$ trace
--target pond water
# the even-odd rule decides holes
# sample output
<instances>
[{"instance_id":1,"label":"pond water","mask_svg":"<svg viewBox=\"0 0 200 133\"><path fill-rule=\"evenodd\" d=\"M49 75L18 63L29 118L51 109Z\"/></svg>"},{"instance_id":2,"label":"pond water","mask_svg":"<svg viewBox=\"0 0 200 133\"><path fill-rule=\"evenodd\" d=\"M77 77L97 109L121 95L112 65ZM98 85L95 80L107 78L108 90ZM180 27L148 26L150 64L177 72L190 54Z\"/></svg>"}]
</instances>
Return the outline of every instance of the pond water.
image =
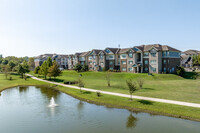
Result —
<instances>
[{"instance_id":1,"label":"pond water","mask_svg":"<svg viewBox=\"0 0 200 133\"><path fill-rule=\"evenodd\" d=\"M1 93L0 100L0 133L130 133L188 133L200 133L200 122L198 122L163 116L153 115L146 113L134 113L129 111L125 109L117 109L100 106L81 101L61 92L46 88L39 88L32 86L28 87L18 87L6 90ZM53 108L48 107L50 101L52 97L55 99L57 106Z\"/></svg>"}]
</instances>

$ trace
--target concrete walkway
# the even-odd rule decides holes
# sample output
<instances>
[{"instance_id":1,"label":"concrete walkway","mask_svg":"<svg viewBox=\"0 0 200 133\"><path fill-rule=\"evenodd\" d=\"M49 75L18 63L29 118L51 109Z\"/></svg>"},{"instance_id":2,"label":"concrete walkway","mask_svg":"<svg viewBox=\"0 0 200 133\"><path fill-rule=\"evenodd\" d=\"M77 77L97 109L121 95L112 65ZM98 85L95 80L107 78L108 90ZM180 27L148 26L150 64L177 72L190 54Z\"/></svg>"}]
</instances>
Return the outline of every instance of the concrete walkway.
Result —
<instances>
[{"instance_id":1,"label":"concrete walkway","mask_svg":"<svg viewBox=\"0 0 200 133\"><path fill-rule=\"evenodd\" d=\"M200 104L194 103L185 102L170 100L165 99L153 98L149 97L137 96L133 96L134 99L148 100L151 101L165 103L179 105L185 106L194 107L200 108ZM93 89L85 88L81 88L83 90L93 92L99 92L103 94L105 94L117 96L130 98L130 95L118 93L112 92L102 91ZM25 75L29 76L33 79L49 83L65 87L77 89L80 89L79 87L70 85L67 85L60 83L44 80L33 76L29 74L27 74Z\"/></svg>"}]
</instances>

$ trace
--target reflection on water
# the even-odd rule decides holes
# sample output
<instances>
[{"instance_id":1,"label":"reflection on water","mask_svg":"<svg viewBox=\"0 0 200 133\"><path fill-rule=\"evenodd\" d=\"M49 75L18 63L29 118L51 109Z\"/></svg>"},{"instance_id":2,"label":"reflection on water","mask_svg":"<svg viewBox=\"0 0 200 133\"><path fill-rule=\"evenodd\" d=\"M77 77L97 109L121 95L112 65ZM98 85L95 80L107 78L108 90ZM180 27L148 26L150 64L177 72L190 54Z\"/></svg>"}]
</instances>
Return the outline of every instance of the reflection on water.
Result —
<instances>
[{"instance_id":1,"label":"reflection on water","mask_svg":"<svg viewBox=\"0 0 200 133\"><path fill-rule=\"evenodd\" d=\"M133 114L131 112L127 119L126 127L129 128L134 128L135 127L137 122L137 118L133 116Z\"/></svg>"},{"instance_id":2,"label":"reflection on water","mask_svg":"<svg viewBox=\"0 0 200 133\"><path fill-rule=\"evenodd\" d=\"M0 133L65 133L108 133L148 133L180 133L199 133L200 129L200 123L198 122L191 121L168 117L162 116L153 115L145 113L133 112L123 109L108 108L103 106L100 106L81 101L70 96L49 88L42 87L38 88L32 86L30 87L18 87L10 89L3 91L0 97ZM51 97L54 97L56 102L59 106L52 108L48 107Z\"/></svg>"}]
</instances>

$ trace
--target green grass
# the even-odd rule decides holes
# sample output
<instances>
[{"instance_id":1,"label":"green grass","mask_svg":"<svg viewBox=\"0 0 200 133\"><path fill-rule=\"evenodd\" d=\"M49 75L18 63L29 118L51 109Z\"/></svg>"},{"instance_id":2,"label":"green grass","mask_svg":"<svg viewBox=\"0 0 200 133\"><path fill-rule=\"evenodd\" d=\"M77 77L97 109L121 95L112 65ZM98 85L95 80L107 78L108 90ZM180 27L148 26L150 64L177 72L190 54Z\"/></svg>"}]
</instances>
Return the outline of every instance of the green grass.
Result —
<instances>
[{"instance_id":1,"label":"green grass","mask_svg":"<svg viewBox=\"0 0 200 133\"><path fill-rule=\"evenodd\" d=\"M151 97L158 98L174 100L181 101L197 103L200 103L200 80L186 79L183 78L173 74L153 74L153 76L149 76L149 75L144 73L140 74L126 73L112 73L111 82L111 87L107 87L107 83L105 79L105 73L103 72L88 72L78 73L74 71L63 71L63 74L57 78L57 82L62 82L66 80L70 81L77 80L80 74L84 75L82 77L85 83L85 87L93 89L97 89L106 91L122 93L126 94L130 94L128 88L126 84L126 80L130 78L134 79L136 81L140 77L145 79L145 81L143 89L141 89L135 92L134 95ZM32 71L31 74L33 74Z\"/></svg>"},{"instance_id":2,"label":"green grass","mask_svg":"<svg viewBox=\"0 0 200 133\"><path fill-rule=\"evenodd\" d=\"M135 100L131 101L127 98L126 98L103 94L101 97L97 97L96 93L89 92L83 91L82 93L78 90L71 88L69 88L58 86L57 85L56 89L80 99L84 100L91 103L99 104L104 105L110 107L124 108L129 109L135 111L139 111L148 112L152 114L160 114L164 115L177 117L187 119L195 120L200 121L200 109L196 108L181 106L156 102L147 101L143 100ZM22 79L17 75L12 75L13 79L14 80L6 80L3 74L0 74L0 91L5 90L3 89L7 88L20 85L50 85L50 84L28 78L27 80Z\"/></svg>"}]
</instances>

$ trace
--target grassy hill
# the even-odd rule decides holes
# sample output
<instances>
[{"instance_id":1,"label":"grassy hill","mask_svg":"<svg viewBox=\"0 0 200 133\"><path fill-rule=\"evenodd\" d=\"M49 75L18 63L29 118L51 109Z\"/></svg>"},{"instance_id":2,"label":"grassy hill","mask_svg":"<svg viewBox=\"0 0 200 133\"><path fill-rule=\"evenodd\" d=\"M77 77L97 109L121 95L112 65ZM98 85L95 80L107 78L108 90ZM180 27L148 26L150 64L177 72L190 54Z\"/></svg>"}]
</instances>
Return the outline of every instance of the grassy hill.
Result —
<instances>
[{"instance_id":1,"label":"grassy hill","mask_svg":"<svg viewBox=\"0 0 200 133\"><path fill-rule=\"evenodd\" d=\"M191 102L200 103L200 80L185 79L176 75L172 74L153 74L153 76L151 76L145 73L140 74L128 73L112 73L111 80L111 87L108 87L107 84L105 77L105 72L84 72L78 73L74 71L63 71L63 72L62 76L57 77L56 81L58 82L69 81L73 81L78 79L80 74L82 74L82 77L85 83L85 87L95 89L120 93L129 94L129 92L128 88L126 84L126 80L130 78L134 79L136 82L138 78L144 78L145 81L143 89L141 89L135 92L134 95L144 96L151 97L167 99L183 101ZM33 74L32 71L31 74Z\"/></svg>"}]
</instances>

